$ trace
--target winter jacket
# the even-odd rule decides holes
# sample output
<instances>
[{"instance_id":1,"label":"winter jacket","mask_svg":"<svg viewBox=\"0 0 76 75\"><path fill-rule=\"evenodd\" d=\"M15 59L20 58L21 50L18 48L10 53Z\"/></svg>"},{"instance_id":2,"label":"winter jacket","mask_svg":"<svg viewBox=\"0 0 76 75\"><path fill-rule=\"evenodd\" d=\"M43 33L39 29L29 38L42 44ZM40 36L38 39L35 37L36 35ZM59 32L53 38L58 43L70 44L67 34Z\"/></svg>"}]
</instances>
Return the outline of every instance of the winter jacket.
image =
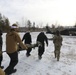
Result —
<instances>
[{"instance_id":1,"label":"winter jacket","mask_svg":"<svg viewBox=\"0 0 76 75\"><path fill-rule=\"evenodd\" d=\"M32 42L30 33L26 33L26 35L25 33L22 39L22 42L24 39L24 43L27 44L31 44L31 42Z\"/></svg>"},{"instance_id":2,"label":"winter jacket","mask_svg":"<svg viewBox=\"0 0 76 75\"><path fill-rule=\"evenodd\" d=\"M55 35L53 38L53 42L55 46L61 46L62 45L62 41L63 39L60 34L59 36Z\"/></svg>"},{"instance_id":3,"label":"winter jacket","mask_svg":"<svg viewBox=\"0 0 76 75\"><path fill-rule=\"evenodd\" d=\"M17 51L18 47L18 42L19 44L22 48L23 49L27 49L26 45L23 44L21 39L18 33L14 31L12 31L6 34L6 52L9 53L15 53L13 52Z\"/></svg>"},{"instance_id":4,"label":"winter jacket","mask_svg":"<svg viewBox=\"0 0 76 75\"><path fill-rule=\"evenodd\" d=\"M42 31L37 37L37 41L41 42L44 47L44 41L45 41L48 47L48 40L46 36Z\"/></svg>"},{"instance_id":5,"label":"winter jacket","mask_svg":"<svg viewBox=\"0 0 76 75\"><path fill-rule=\"evenodd\" d=\"M0 67L0 75L5 75L5 73Z\"/></svg>"}]
</instances>

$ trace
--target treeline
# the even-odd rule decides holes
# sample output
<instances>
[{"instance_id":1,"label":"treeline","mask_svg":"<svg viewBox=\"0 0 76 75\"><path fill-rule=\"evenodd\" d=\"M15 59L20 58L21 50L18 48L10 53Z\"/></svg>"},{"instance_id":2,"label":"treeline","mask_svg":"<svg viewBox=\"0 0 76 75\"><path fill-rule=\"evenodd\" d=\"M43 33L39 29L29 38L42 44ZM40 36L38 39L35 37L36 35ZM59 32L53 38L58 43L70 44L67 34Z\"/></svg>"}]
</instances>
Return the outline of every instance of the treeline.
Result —
<instances>
[{"instance_id":1,"label":"treeline","mask_svg":"<svg viewBox=\"0 0 76 75\"><path fill-rule=\"evenodd\" d=\"M70 26L69 27L65 26L65 27L61 25L55 25L57 24L53 25L55 24L50 25L47 23L44 27L43 23L36 24L35 22L31 22L30 20L25 21L23 20L21 25L19 22L15 22L19 27L20 29L19 28L20 32L29 31L27 30L32 31L49 31L50 30L55 31L56 29L61 30L59 31L66 29L64 28L69 28ZM10 24L9 19L0 13L0 30L4 31L2 32L7 32L9 30L10 26ZM73 27L76 27L76 22L75 25L71 26ZM24 24L24 27L20 27L21 26L23 26Z\"/></svg>"},{"instance_id":2,"label":"treeline","mask_svg":"<svg viewBox=\"0 0 76 75\"><path fill-rule=\"evenodd\" d=\"M3 30L1 31L6 32L9 28L10 23L8 18L3 15L3 17L1 13L0 12L0 30Z\"/></svg>"},{"instance_id":3,"label":"treeline","mask_svg":"<svg viewBox=\"0 0 76 75\"><path fill-rule=\"evenodd\" d=\"M40 31L44 29L45 28L39 28L39 25L36 25L34 21L33 23L29 20L27 20L24 27L20 27L20 23L18 22L14 22L19 26L19 30L20 32L29 31L27 30L32 31L38 31L36 30ZM0 30L3 32L7 32L8 31L10 27L10 23L9 19L0 13Z\"/></svg>"}]
</instances>

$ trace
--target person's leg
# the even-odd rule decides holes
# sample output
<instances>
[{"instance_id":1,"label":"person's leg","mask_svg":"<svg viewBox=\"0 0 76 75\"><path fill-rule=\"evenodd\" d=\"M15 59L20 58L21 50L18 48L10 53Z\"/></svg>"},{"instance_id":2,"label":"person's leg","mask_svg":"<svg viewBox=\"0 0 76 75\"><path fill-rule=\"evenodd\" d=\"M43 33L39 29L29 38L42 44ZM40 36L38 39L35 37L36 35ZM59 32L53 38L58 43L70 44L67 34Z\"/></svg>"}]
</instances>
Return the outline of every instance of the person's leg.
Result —
<instances>
[{"instance_id":1,"label":"person's leg","mask_svg":"<svg viewBox=\"0 0 76 75\"><path fill-rule=\"evenodd\" d=\"M31 55L30 53L32 50L32 48L29 48L26 53L26 55L27 57Z\"/></svg>"},{"instance_id":2,"label":"person's leg","mask_svg":"<svg viewBox=\"0 0 76 75\"><path fill-rule=\"evenodd\" d=\"M39 46L38 53L38 58L41 59L44 52L44 46L40 47Z\"/></svg>"},{"instance_id":3,"label":"person's leg","mask_svg":"<svg viewBox=\"0 0 76 75\"><path fill-rule=\"evenodd\" d=\"M19 53L15 52L11 54L8 54L11 60L9 65L5 70L6 73L11 73L15 71L16 69L13 68L17 65L18 61L18 54Z\"/></svg>"},{"instance_id":4,"label":"person's leg","mask_svg":"<svg viewBox=\"0 0 76 75\"><path fill-rule=\"evenodd\" d=\"M57 56L57 61L59 61L60 57L60 48L62 47L58 47Z\"/></svg>"},{"instance_id":5,"label":"person's leg","mask_svg":"<svg viewBox=\"0 0 76 75\"><path fill-rule=\"evenodd\" d=\"M10 66L13 68L17 65L18 61L18 54L19 53L15 52L11 55L8 56L11 58L11 61L9 65Z\"/></svg>"},{"instance_id":6,"label":"person's leg","mask_svg":"<svg viewBox=\"0 0 76 75\"><path fill-rule=\"evenodd\" d=\"M0 57L0 66L3 70L4 66L1 66L3 58L2 54Z\"/></svg>"},{"instance_id":7,"label":"person's leg","mask_svg":"<svg viewBox=\"0 0 76 75\"><path fill-rule=\"evenodd\" d=\"M58 52L57 55L57 61L59 61L60 56L60 52Z\"/></svg>"},{"instance_id":8,"label":"person's leg","mask_svg":"<svg viewBox=\"0 0 76 75\"><path fill-rule=\"evenodd\" d=\"M0 65L1 67L2 58L2 54L0 57Z\"/></svg>"}]
</instances>

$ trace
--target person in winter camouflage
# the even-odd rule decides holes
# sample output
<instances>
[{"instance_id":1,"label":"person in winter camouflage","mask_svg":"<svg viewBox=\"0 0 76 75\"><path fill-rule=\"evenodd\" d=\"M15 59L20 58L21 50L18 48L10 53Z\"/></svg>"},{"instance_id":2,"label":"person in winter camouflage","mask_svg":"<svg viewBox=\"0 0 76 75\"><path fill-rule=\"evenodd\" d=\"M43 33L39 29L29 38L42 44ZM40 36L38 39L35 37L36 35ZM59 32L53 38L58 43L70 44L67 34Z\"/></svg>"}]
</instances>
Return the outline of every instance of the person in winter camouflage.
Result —
<instances>
[{"instance_id":1,"label":"person in winter camouflage","mask_svg":"<svg viewBox=\"0 0 76 75\"><path fill-rule=\"evenodd\" d=\"M60 51L62 44L63 39L62 36L61 36L59 31L57 30L54 36L51 40L53 40L55 50L54 51L55 59L56 57L58 62L59 61L60 55Z\"/></svg>"},{"instance_id":2,"label":"person in winter camouflage","mask_svg":"<svg viewBox=\"0 0 76 75\"><path fill-rule=\"evenodd\" d=\"M13 24L10 29L10 30L6 35L6 51L8 55L10 58L10 63L8 67L4 70L7 75L11 74L12 73L16 72L17 69L14 69L15 65L16 66L18 62L18 44L22 47L20 48L26 49L24 50L28 49L28 47L22 43L22 41L18 33L18 26L15 24Z\"/></svg>"}]
</instances>

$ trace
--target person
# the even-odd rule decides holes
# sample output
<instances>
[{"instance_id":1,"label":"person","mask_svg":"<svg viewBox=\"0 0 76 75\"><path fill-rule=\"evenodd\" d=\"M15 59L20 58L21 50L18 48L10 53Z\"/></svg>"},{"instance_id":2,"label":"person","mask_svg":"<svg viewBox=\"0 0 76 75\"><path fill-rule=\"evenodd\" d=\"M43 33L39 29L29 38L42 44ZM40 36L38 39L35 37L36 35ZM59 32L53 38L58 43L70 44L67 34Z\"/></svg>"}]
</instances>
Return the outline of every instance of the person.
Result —
<instances>
[{"instance_id":1,"label":"person","mask_svg":"<svg viewBox=\"0 0 76 75\"><path fill-rule=\"evenodd\" d=\"M22 42L23 40L25 44L31 44L32 42L32 41L31 37L30 32L26 32L23 37L22 40ZM26 51L26 55L27 57L31 55L30 53L32 50L32 48L28 48L27 53Z\"/></svg>"},{"instance_id":2,"label":"person","mask_svg":"<svg viewBox=\"0 0 76 75\"><path fill-rule=\"evenodd\" d=\"M0 68L0 75L6 75L4 71Z\"/></svg>"},{"instance_id":3,"label":"person","mask_svg":"<svg viewBox=\"0 0 76 75\"><path fill-rule=\"evenodd\" d=\"M38 36L37 35L37 40L35 40L41 42L42 46L39 46L38 49L38 58L41 59L43 54L45 50L45 46L44 42L46 42L47 47L48 45L48 41L47 36L43 33L45 32L40 32Z\"/></svg>"},{"instance_id":4,"label":"person","mask_svg":"<svg viewBox=\"0 0 76 75\"><path fill-rule=\"evenodd\" d=\"M18 33L18 26L15 24L13 24L10 29L10 30L6 35L6 52L10 58L10 62L8 67L4 70L7 75L8 73L8 75L17 71L18 70L13 68L17 65L18 61L18 50L17 52L18 48L18 44L22 47L20 48L27 49L28 49L28 47L22 43L22 41Z\"/></svg>"},{"instance_id":5,"label":"person","mask_svg":"<svg viewBox=\"0 0 76 75\"><path fill-rule=\"evenodd\" d=\"M5 67L3 66L1 66L3 58L2 51L3 40L2 39L2 31L0 29L0 67L3 68Z\"/></svg>"},{"instance_id":6,"label":"person","mask_svg":"<svg viewBox=\"0 0 76 75\"><path fill-rule=\"evenodd\" d=\"M55 59L56 57L58 62L59 61L60 55L60 51L62 44L63 39L62 36L61 36L59 31L57 30L54 36L51 40L53 40L55 50L54 51Z\"/></svg>"}]
</instances>

